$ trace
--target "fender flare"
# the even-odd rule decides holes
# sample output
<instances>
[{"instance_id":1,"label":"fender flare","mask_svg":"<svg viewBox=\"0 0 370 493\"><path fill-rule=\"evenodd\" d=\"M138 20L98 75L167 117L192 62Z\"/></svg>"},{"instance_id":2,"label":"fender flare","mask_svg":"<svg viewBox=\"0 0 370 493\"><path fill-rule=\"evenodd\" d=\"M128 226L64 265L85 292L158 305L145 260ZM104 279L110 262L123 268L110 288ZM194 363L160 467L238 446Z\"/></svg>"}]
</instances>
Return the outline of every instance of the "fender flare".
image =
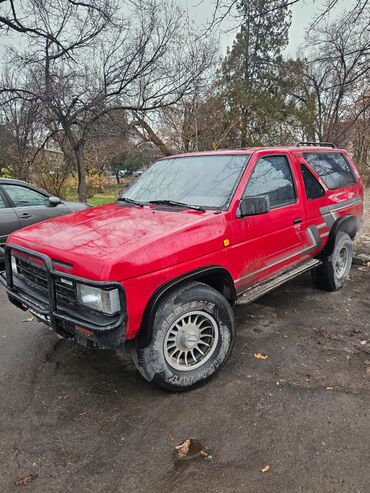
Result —
<instances>
[{"instance_id":1,"label":"fender flare","mask_svg":"<svg viewBox=\"0 0 370 493\"><path fill-rule=\"evenodd\" d=\"M342 231L346 233L353 239L359 229L358 220L355 215L345 215L345 216L338 218L333 225L330 231L329 237L324 249L321 255L325 257L330 255L334 249L336 238L338 232Z\"/></svg>"},{"instance_id":2,"label":"fender flare","mask_svg":"<svg viewBox=\"0 0 370 493\"><path fill-rule=\"evenodd\" d=\"M226 281L227 287L230 288L231 296L229 300L233 304L237 297L234 282L230 273L223 267L215 265L199 268L184 274L165 283L156 290L150 299L145 308L141 324L138 332L136 336L133 340L136 348L143 348L149 345L152 337L155 311L164 296L172 290L190 281L195 281L214 274L223 276Z\"/></svg>"}]
</instances>

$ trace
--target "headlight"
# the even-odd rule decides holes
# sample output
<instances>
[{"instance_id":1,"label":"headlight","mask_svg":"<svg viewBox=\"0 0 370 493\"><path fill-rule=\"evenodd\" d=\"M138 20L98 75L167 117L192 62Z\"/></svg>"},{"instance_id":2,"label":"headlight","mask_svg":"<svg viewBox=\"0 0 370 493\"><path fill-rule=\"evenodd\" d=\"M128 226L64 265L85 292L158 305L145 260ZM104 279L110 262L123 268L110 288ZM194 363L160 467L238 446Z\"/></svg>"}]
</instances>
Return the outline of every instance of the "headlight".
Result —
<instances>
[{"instance_id":1,"label":"headlight","mask_svg":"<svg viewBox=\"0 0 370 493\"><path fill-rule=\"evenodd\" d=\"M91 286L76 283L77 296L79 303L94 310L110 315L113 315L119 312L121 307L118 289L106 290Z\"/></svg>"},{"instance_id":2,"label":"headlight","mask_svg":"<svg viewBox=\"0 0 370 493\"><path fill-rule=\"evenodd\" d=\"M11 256L11 266L13 274L18 274L18 268L17 266L16 259L12 254Z\"/></svg>"}]
</instances>

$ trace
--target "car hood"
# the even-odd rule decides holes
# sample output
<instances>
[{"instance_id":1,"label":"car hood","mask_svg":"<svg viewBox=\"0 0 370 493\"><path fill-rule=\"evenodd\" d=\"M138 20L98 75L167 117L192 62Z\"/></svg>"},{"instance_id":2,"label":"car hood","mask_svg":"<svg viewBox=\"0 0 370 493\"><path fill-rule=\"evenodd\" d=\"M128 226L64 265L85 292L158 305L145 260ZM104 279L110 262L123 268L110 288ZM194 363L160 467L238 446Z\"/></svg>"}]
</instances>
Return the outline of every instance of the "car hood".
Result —
<instances>
[{"instance_id":1,"label":"car hood","mask_svg":"<svg viewBox=\"0 0 370 493\"><path fill-rule=\"evenodd\" d=\"M159 270L212 252L221 247L221 238L225 229L225 213L216 213L212 211L200 212L195 210L129 206L118 203L87 209L80 212L46 221L17 231L9 236L8 243L16 244L47 255L55 261L69 264L73 267L63 271L86 278L106 280L121 280Z\"/></svg>"}]
</instances>

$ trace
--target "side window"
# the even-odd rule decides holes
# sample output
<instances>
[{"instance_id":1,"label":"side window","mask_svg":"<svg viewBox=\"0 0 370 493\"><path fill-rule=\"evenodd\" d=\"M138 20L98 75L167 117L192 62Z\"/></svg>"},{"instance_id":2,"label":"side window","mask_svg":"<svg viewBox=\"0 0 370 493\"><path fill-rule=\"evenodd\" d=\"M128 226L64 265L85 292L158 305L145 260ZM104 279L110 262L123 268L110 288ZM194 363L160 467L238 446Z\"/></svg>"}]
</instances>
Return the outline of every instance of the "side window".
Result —
<instances>
[{"instance_id":1,"label":"side window","mask_svg":"<svg viewBox=\"0 0 370 493\"><path fill-rule=\"evenodd\" d=\"M6 206L4 201L1 195L0 196L0 209L6 208Z\"/></svg>"},{"instance_id":2,"label":"side window","mask_svg":"<svg viewBox=\"0 0 370 493\"><path fill-rule=\"evenodd\" d=\"M14 204L15 207L32 206L48 206L48 199L49 198L38 192L23 186L19 185L7 184L3 184L3 188L8 194Z\"/></svg>"},{"instance_id":3,"label":"side window","mask_svg":"<svg viewBox=\"0 0 370 493\"><path fill-rule=\"evenodd\" d=\"M352 171L349 164L342 154L338 152L332 152L328 153L303 153L304 157L306 160L323 180L327 187L331 189L339 188L353 184L355 181Z\"/></svg>"},{"instance_id":4,"label":"side window","mask_svg":"<svg viewBox=\"0 0 370 493\"><path fill-rule=\"evenodd\" d=\"M259 196L269 196L270 208L274 208L295 202L296 198L294 183L291 171L287 158L284 156L267 156L258 160L250 178L244 193L244 197Z\"/></svg>"},{"instance_id":5,"label":"side window","mask_svg":"<svg viewBox=\"0 0 370 493\"><path fill-rule=\"evenodd\" d=\"M304 164L301 164L301 171L305 187L306 195L308 200L316 199L325 196L325 191L314 175L311 172Z\"/></svg>"}]
</instances>

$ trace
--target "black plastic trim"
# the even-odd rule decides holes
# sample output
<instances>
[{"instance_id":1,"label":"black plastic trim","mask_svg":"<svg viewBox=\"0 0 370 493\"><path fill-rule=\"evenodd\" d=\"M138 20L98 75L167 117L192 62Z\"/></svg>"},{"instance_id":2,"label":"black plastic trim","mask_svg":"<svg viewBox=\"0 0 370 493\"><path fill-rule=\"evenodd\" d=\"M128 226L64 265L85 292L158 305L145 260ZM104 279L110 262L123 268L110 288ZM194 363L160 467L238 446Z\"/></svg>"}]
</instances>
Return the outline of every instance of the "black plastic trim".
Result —
<instances>
[{"instance_id":1,"label":"black plastic trim","mask_svg":"<svg viewBox=\"0 0 370 493\"><path fill-rule=\"evenodd\" d=\"M328 240L323 251L322 250L321 256L325 257L330 255L334 249L336 238L338 232L341 231L348 233L351 238L354 238L358 230L358 221L356 216L350 215L346 215L337 219L331 228Z\"/></svg>"},{"instance_id":2,"label":"black plastic trim","mask_svg":"<svg viewBox=\"0 0 370 493\"><path fill-rule=\"evenodd\" d=\"M307 146L318 147L329 147L333 149L337 149L338 148L336 144L332 142L325 142L307 141L299 141L295 143L295 147L303 147Z\"/></svg>"}]
</instances>

